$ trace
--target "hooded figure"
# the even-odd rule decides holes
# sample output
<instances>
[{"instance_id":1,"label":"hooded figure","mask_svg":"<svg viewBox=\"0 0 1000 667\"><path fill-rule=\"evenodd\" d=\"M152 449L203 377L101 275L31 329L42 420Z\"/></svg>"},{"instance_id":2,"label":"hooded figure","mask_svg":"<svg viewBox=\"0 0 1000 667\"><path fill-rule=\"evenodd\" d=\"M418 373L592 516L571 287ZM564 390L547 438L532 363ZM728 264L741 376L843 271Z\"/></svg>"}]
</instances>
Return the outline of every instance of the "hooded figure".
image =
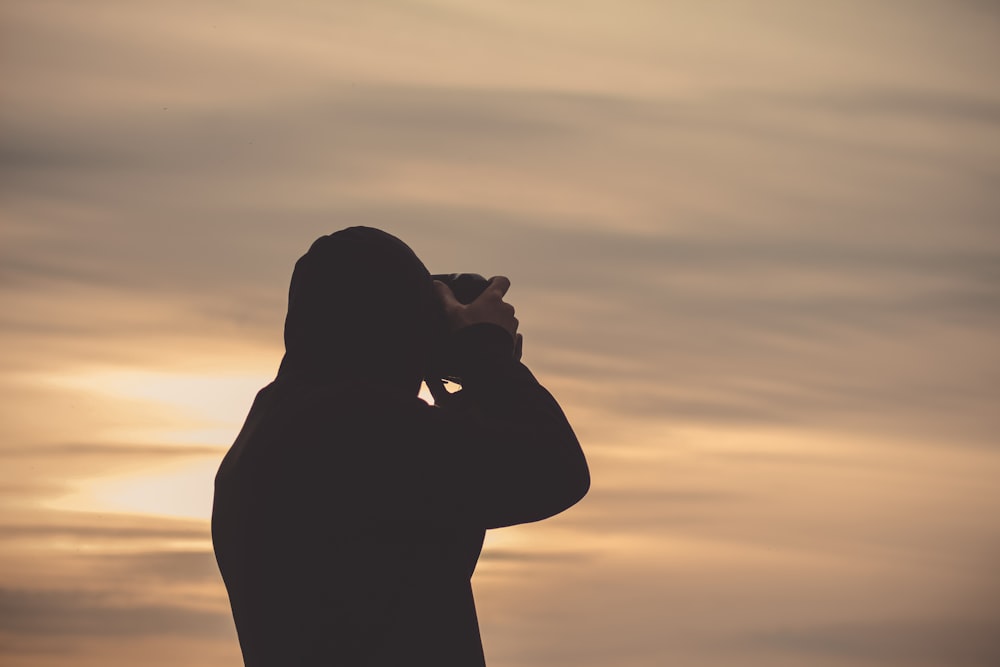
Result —
<instances>
[{"instance_id":1,"label":"hooded figure","mask_svg":"<svg viewBox=\"0 0 1000 667\"><path fill-rule=\"evenodd\" d=\"M502 291L483 295L497 302L463 310L443 285L435 285L423 264L401 240L373 228L353 227L318 239L297 263L292 277L285 329L286 353L275 380L258 393L244 426L217 473L212 525L215 553L227 587L246 667L399 667L405 665L473 667L485 664L470 582L487 529L540 520L574 505L589 489L589 475L582 451L558 404L513 355L512 331L475 314L501 303ZM461 368L462 398L444 407L429 406L416 395L433 346L443 341Z\"/></svg>"}]
</instances>

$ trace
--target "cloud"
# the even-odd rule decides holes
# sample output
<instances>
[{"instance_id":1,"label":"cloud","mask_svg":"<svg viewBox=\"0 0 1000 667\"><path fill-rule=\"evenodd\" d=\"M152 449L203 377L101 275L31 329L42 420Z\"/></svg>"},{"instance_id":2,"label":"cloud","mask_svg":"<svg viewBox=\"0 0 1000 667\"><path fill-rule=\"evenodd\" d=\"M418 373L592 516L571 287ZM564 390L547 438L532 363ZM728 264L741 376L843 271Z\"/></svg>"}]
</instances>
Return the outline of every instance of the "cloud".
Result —
<instances>
[{"instance_id":1,"label":"cloud","mask_svg":"<svg viewBox=\"0 0 1000 667\"><path fill-rule=\"evenodd\" d=\"M495 548L486 548L480 557L480 561L491 562L512 562L517 563L530 562L553 563L571 562L587 560L587 555L578 551L554 552L539 552L522 550Z\"/></svg>"},{"instance_id":2,"label":"cloud","mask_svg":"<svg viewBox=\"0 0 1000 667\"><path fill-rule=\"evenodd\" d=\"M65 443L33 446L12 446L0 448L0 458L12 458L35 457L46 459L72 457L108 457L119 460L133 458L148 460L158 458L205 456L218 457L224 449L212 446L182 445L171 444L167 445L83 443Z\"/></svg>"},{"instance_id":3,"label":"cloud","mask_svg":"<svg viewBox=\"0 0 1000 667\"><path fill-rule=\"evenodd\" d=\"M30 635L47 635L61 637L128 637L154 635L193 636L226 636L231 630L231 620L228 614L167 605L132 604L117 602L110 594L70 590L52 590L46 591L0 588L0 631Z\"/></svg>"},{"instance_id":4,"label":"cloud","mask_svg":"<svg viewBox=\"0 0 1000 667\"><path fill-rule=\"evenodd\" d=\"M92 557L94 569L108 576L115 573L123 577L131 577L144 581L164 581L174 583L209 583L216 586L221 582L221 577L213 552L209 550L199 551L154 551L126 554L103 554Z\"/></svg>"},{"instance_id":5,"label":"cloud","mask_svg":"<svg viewBox=\"0 0 1000 667\"><path fill-rule=\"evenodd\" d=\"M152 539L163 540L204 541L210 536L206 527L190 528L148 527L134 523L120 526L108 525L106 520L98 525L81 525L77 523L55 524L0 524L0 539L17 539L28 538L34 540L41 540L66 537L74 541L87 542L94 540L107 540L140 541Z\"/></svg>"},{"instance_id":6,"label":"cloud","mask_svg":"<svg viewBox=\"0 0 1000 667\"><path fill-rule=\"evenodd\" d=\"M825 113L854 115L861 114L882 115L890 117L896 122L913 117L958 124L967 122L980 123L990 126L1000 125L1000 101L987 90L978 95L963 92L953 93L938 89L900 88L875 88L867 90L846 90L822 93L776 96L771 98L770 102L805 106Z\"/></svg>"},{"instance_id":7,"label":"cloud","mask_svg":"<svg viewBox=\"0 0 1000 667\"><path fill-rule=\"evenodd\" d=\"M822 660L865 661L880 664L940 665L945 664L985 667L996 664L1000 657L1000 640L996 639L1000 623L996 616L969 617L946 616L934 618L902 619L890 621L869 621L864 624L848 624L800 629L789 629L761 635L747 643L780 654L799 656L804 661Z\"/></svg>"},{"instance_id":8,"label":"cloud","mask_svg":"<svg viewBox=\"0 0 1000 667\"><path fill-rule=\"evenodd\" d=\"M210 539L209 525L204 521L135 515L47 509L26 509L16 514L9 514L0 524L0 539L23 540L30 545L39 545L55 539L72 544L111 545L111 551L137 552L144 545L153 545L165 550L178 542L187 543L197 542L203 543Z\"/></svg>"}]
</instances>

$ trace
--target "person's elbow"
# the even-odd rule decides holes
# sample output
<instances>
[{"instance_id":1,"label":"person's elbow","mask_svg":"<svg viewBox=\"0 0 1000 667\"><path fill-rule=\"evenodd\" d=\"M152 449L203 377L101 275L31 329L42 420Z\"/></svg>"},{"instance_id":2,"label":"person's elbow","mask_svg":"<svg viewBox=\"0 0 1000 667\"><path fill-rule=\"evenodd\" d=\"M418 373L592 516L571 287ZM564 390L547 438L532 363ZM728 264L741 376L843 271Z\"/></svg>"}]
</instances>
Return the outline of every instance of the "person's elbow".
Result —
<instances>
[{"instance_id":1,"label":"person's elbow","mask_svg":"<svg viewBox=\"0 0 1000 667\"><path fill-rule=\"evenodd\" d=\"M529 523L545 520L563 512L577 504L588 493L590 486L590 475L586 464L581 457L580 461L569 465L565 464L543 476L520 488L516 498L511 498L510 512L491 527Z\"/></svg>"},{"instance_id":2,"label":"person's elbow","mask_svg":"<svg viewBox=\"0 0 1000 667\"><path fill-rule=\"evenodd\" d=\"M544 510L545 518L558 514L575 505L583 499L589 491L591 483L589 468L585 457L577 444L573 453L564 453L558 460L553 460L544 485L545 491L541 494L547 501Z\"/></svg>"},{"instance_id":3,"label":"person's elbow","mask_svg":"<svg viewBox=\"0 0 1000 667\"><path fill-rule=\"evenodd\" d=\"M563 502L564 506L558 512L564 511L573 506L582 500L590 490L591 480L589 469L585 461L581 457L580 461L568 471L562 484L563 488Z\"/></svg>"}]
</instances>

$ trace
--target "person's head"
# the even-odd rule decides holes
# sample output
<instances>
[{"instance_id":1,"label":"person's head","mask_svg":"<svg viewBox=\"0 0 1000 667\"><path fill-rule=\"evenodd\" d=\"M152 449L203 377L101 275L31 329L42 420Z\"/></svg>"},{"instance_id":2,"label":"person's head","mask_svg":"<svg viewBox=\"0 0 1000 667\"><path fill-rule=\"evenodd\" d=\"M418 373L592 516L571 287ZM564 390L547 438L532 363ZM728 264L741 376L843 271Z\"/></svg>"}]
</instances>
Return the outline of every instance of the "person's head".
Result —
<instances>
[{"instance_id":1,"label":"person's head","mask_svg":"<svg viewBox=\"0 0 1000 667\"><path fill-rule=\"evenodd\" d=\"M317 239L296 264L291 281L285 331L286 353L279 374L321 380L368 380L393 389L416 393L433 339L441 330L441 314L429 272L408 246L396 237L376 229L365 227L351 227Z\"/></svg>"}]
</instances>

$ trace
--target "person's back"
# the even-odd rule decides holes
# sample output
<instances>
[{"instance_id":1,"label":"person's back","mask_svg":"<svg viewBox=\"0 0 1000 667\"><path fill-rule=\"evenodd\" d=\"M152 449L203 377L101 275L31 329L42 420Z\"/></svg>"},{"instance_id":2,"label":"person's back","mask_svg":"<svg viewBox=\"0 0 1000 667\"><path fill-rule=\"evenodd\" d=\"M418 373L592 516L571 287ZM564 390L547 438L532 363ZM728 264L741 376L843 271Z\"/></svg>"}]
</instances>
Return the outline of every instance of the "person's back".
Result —
<instances>
[{"instance_id":1,"label":"person's back","mask_svg":"<svg viewBox=\"0 0 1000 667\"><path fill-rule=\"evenodd\" d=\"M405 299L426 301L416 316L363 312L338 300L298 298L294 276L286 332L288 351L276 381L261 391L217 477L212 531L218 562L228 589L246 665L482 665L483 656L470 583L486 529L545 518L573 504L586 492L589 480L583 455L556 402L511 355L512 332L487 321L455 330L452 343L463 374L462 400L447 408L431 407L415 396L425 358L407 359L441 333L425 313L440 308L421 264L376 230L352 229L324 238L336 240L315 261L345 263L333 273L350 275L353 262L407 264L399 274L400 284L422 283ZM334 308L337 317L295 317L293 309L315 308L317 303ZM368 322L347 335L344 322L360 318ZM308 337L287 328L310 326Z\"/></svg>"}]
</instances>

